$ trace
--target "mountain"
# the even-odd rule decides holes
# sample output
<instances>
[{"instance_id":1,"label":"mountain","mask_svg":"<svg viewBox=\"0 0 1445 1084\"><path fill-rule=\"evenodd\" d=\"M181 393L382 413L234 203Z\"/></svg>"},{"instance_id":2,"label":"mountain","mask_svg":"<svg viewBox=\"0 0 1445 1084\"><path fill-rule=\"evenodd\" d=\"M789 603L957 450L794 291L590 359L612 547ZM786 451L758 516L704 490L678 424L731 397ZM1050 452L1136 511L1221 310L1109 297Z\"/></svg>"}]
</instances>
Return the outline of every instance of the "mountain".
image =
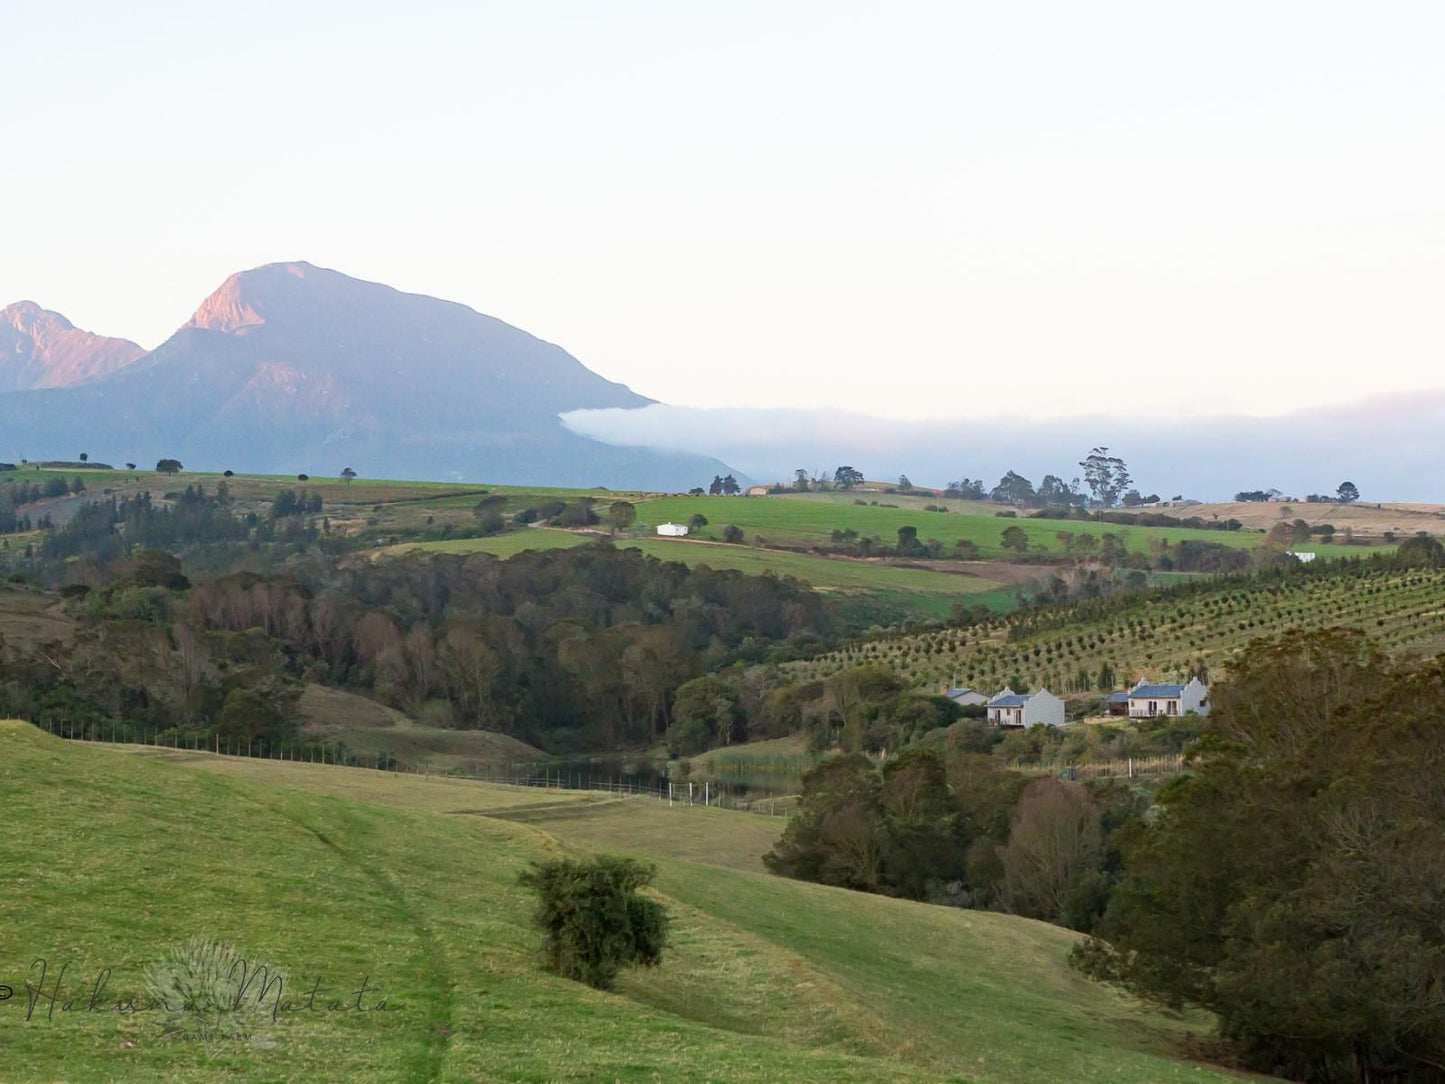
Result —
<instances>
[{"instance_id":1,"label":"mountain","mask_svg":"<svg viewBox=\"0 0 1445 1084\"><path fill-rule=\"evenodd\" d=\"M192 466L255 472L335 474L348 465L364 475L623 488L683 489L706 481L727 466L700 456L602 444L566 429L557 415L567 410L640 407L652 401L594 373L563 349L463 305L400 291L300 262L271 264L233 275L161 346L124 369L75 387L0 394L0 429L13 445L0 456L81 443L103 458L147 463L171 455Z\"/></svg>"},{"instance_id":2,"label":"mountain","mask_svg":"<svg viewBox=\"0 0 1445 1084\"><path fill-rule=\"evenodd\" d=\"M0 392L45 388L67 387L106 375L131 365L146 353L141 346L124 339L102 337L76 328L61 314L43 308L31 301L21 301L0 310Z\"/></svg>"}]
</instances>

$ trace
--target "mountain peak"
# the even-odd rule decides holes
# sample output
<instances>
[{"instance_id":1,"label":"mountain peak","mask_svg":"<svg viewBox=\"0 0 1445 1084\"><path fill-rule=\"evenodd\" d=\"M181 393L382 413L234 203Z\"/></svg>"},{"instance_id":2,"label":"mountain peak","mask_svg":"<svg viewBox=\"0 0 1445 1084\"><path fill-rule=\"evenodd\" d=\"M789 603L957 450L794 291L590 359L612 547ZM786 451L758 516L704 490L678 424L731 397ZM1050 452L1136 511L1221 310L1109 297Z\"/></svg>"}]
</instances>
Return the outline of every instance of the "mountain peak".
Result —
<instances>
[{"instance_id":1,"label":"mountain peak","mask_svg":"<svg viewBox=\"0 0 1445 1084\"><path fill-rule=\"evenodd\" d=\"M32 301L24 300L0 309L0 391L64 387L96 379L132 364L146 352L140 346L127 340L96 335L76 328L67 318Z\"/></svg>"}]
</instances>

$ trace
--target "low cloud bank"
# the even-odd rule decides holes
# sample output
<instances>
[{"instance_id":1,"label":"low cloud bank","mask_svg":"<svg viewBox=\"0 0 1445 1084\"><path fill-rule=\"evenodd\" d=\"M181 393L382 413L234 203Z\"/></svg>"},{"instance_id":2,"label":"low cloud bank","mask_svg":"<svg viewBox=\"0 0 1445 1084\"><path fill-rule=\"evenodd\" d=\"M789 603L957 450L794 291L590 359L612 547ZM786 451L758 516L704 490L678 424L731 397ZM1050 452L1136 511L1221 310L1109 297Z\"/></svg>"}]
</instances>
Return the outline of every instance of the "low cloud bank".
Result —
<instances>
[{"instance_id":1,"label":"low cloud bank","mask_svg":"<svg viewBox=\"0 0 1445 1084\"><path fill-rule=\"evenodd\" d=\"M1376 397L1345 407L1309 410L1279 417L1191 416L1185 395L1173 412L1152 410L1135 417L1094 416L1047 420L1023 417L910 422L835 411L673 407L660 403L637 409L578 410L561 415L565 424L577 433L615 445L650 447L715 456L760 482L789 481L799 466L813 473L851 464L871 479L891 479L905 473L915 484L938 487L961 477L983 478L990 487L1008 470L1017 470L1037 483L1047 472L1069 479L1081 474L1077 464L1094 445L1104 445L1127 461L1141 492L1209 500L1227 499L1240 490L1277 488L1300 499L1310 492L1332 493L1341 480L1354 480L1366 501L1445 501L1445 393L1433 392Z\"/></svg>"}]
</instances>

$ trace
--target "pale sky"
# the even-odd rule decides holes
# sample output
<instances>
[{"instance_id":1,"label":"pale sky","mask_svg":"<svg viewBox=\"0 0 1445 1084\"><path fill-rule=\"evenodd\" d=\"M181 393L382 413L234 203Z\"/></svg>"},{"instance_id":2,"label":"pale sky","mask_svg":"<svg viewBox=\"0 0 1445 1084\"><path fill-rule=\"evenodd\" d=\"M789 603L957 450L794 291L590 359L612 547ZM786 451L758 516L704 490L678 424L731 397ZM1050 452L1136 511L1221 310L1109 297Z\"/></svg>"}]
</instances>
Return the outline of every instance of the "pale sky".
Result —
<instances>
[{"instance_id":1,"label":"pale sky","mask_svg":"<svg viewBox=\"0 0 1445 1084\"><path fill-rule=\"evenodd\" d=\"M470 305L560 344L603 375L675 405L836 408L901 418L1194 409L1273 413L1383 392L1445 386L1445 6L1437 2L985 3L362 3L8 2L0 16L0 208L0 304L26 297L63 312L82 327L157 346L229 272L275 260L299 259Z\"/></svg>"}]
</instances>

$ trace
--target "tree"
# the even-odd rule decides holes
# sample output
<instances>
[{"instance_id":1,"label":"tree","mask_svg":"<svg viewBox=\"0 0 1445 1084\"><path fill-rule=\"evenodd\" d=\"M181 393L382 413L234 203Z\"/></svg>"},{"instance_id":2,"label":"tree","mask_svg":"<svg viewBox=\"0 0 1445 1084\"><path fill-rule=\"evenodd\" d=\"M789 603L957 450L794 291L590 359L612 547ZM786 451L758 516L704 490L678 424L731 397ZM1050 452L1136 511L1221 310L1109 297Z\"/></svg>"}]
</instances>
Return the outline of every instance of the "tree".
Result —
<instances>
[{"instance_id":1,"label":"tree","mask_svg":"<svg viewBox=\"0 0 1445 1084\"><path fill-rule=\"evenodd\" d=\"M900 474L898 481L898 488L902 490L911 490L913 487L911 481L906 474Z\"/></svg>"},{"instance_id":2,"label":"tree","mask_svg":"<svg viewBox=\"0 0 1445 1084\"><path fill-rule=\"evenodd\" d=\"M299 473L296 477L298 481L304 483L309 481L309 475L305 473Z\"/></svg>"},{"instance_id":3,"label":"tree","mask_svg":"<svg viewBox=\"0 0 1445 1084\"><path fill-rule=\"evenodd\" d=\"M483 537L501 532L506 524L502 514L506 498L495 493L482 498L474 507L472 512L477 521L479 534Z\"/></svg>"},{"instance_id":4,"label":"tree","mask_svg":"<svg viewBox=\"0 0 1445 1084\"><path fill-rule=\"evenodd\" d=\"M625 500L617 500L610 505L608 511L608 521L614 531L624 531L635 523L637 516L637 511L635 505Z\"/></svg>"},{"instance_id":5,"label":"tree","mask_svg":"<svg viewBox=\"0 0 1445 1084\"><path fill-rule=\"evenodd\" d=\"M989 494L989 499L994 502L1024 505L1032 503L1036 496L1032 482L1010 469L1000 480L998 484Z\"/></svg>"},{"instance_id":6,"label":"tree","mask_svg":"<svg viewBox=\"0 0 1445 1084\"><path fill-rule=\"evenodd\" d=\"M969 539L958 539L954 545L955 555L961 560L971 561L979 559L980 550L976 542Z\"/></svg>"},{"instance_id":7,"label":"tree","mask_svg":"<svg viewBox=\"0 0 1445 1084\"><path fill-rule=\"evenodd\" d=\"M234 472L228 468L227 470L223 471L223 478L230 478L234 476Z\"/></svg>"},{"instance_id":8,"label":"tree","mask_svg":"<svg viewBox=\"0 0 1445 1084\"><path fill-rule=\"evenodd\" d=\"M722 493L725 495L736 495L740 492L740 488L739 484L733 475L730 474L722 478Z\"/></svg>"},{"instance_id":9,"label":"tree","mask_svg":"<svg viewBox=\"0 0 1445 1084\"><path fill-rule=\"evenodd\" d=\"M587 860L555 859L536 864L519 877L519 884L535 891L539 897L534 919L543 936L542 952L549 971L600 989L611 989L620 970L632 966L657 967L667 942L668 916L662 904L637 892L652 882L656 868L631 859L604 855Z\"/></svg>"},{"instance_id":10,"label":"tree","mask_svg":"<svg viewBox=\"0 0 1445 1084\"><path fill-rule=\"evenodd\" d=\"M708 488L709 495L715 496L723 494L723 479L719 474L715 476Z\"/></svg>"},{"instance_id":11,"label":"tree","mask_svg":"<svg viewBox=\"0 0 1445 1084\"><path fill-rule=\"evenodd\" d=\"M357 477L357 473L349 466L343 468L340 474L340 479L349 484Z\"/></svg>"},{"instance_id":12,"label":"tree","mask_svg":"<svg viewBox=\"0 0 1445 1084\"><path fill-rule=\"evenodd\" d=\"M81 452L79 455L79 460L83 463L88 462L89 457L87 452Z\"/></svg>"},{"instance_id":13,"label":"tree","mask_svg":"<svg viewBox=\"0 0 1445 1084\"><path fill-rule=\"evenodd\" d=\"M795 469L795 476L791 487L798 492L808 492L810 488L808 474L806 470L802 468Z\"/></svg>"},{"instance_id":14,"label":"tree","mask_svg":"<svg viewBox=\"0 0 1445 1084\"><path fill-rule=\"evenodd\" d=\"M1036 495L1037 501L1046 507L1069 506L1073 501L1075 494L1070 485L1062 479L1052 474L1045 475L1039 485Z\"/></svg>"},{"instance_id":15,"label":"tree","mask_svg":"<svg viewBox=\"0 0 1445 1084\"><path fill-rule=\"evenodd\" d=\"M701 487L694 487L688 491L690 496L700 496L705 495L705 490Z\"/></svg>"},{"instance_id":16,"label":"tree","mask_svg":"<svg viewBox=\"0 0 1445 1084\"><path fill-rule=\"evenodd\" d=\"M971 500L984 500L986 495L983 479L973 480L965 477L960 480L949 483L945 490L945 496L949 498Z\"/></svg>"},{"instance_id":17,"label":"tree","mask_svg":"<svg viewBox=\"0 0 1445 1084\"><path fill-rule=\"evenodd\" d=\"M836 468L833 477L834 484L843 489L852 489L864 482L864 477L862 473L851 466L844 465Z\"/></svg>"},{"instance_id":18,"label":"tree","mask_svg":"<svg viewBox=\"0 0 1445 1084\"><path fill-rule=\"evenodd\" d=\"M158 461L155 469L158 473L169 474L175 474L179 472L183 469L183 465L179 460L171 458L163 458Z\"/></svg>"},{"instance_id":19,"label":"tree","mask_svg":"<svg viewBox=\"0 0 1445 1084\"><path fill-rule=\"evenodd\" d=\"M910 525L898 527L897 534L897 555L901 557L915 556L923 552L923 547L917 538L917 528Z\"/></svg>"},{"instance_id":20,"label":"tree","mask_svg":"<svg viewBox=\"0 0 1445 1084\"><path fill-rule=\"evenodd\" d=\"M1358 500L1360 496L1357 486L1351 481L1344 481L1338 487L1336 492L1338 500L1344 504L1352 503Z\"/></svg>"},{"instance_id":21,"label":"tree","mask_svg":"<svg viewBox=\"0 0 1445 1084\"><path fill-rule=\"evenodd\" d=\"M1125 462L1119 457L1110 455L1108 447L1098 446L1091 450L1087 458L1079 463L1084 473L1084 481L1098 504L1104 508L1114 507L1121 495L1130 485L1132 480Z\"/></svg>"},{"instance_id":22,"label":"tree","mask_svg":"<svg viewBox=\"0 0 1445 1084\"><path fill-rule=\"evenodd\" d=\"M124 465L128 471L134 471L136 468L136 464L132 462L128 462Z\"/></svg>"},{"instance_id":23,"label":"tree","mask_svg":"<svg viewBox=\"0 0 1445 1084\"><path fill-rule=\"evenodd\" d=\"M1002 533L1001 542L1004 547L1013 551L1020 556L1027 550L1029 542L1026 532L1019 526L1013 525L1004 529Z\"/></svg>"},{"instance_id":24,"label":"tree","mask_svg":"<svg viewBox=\"0 0 1445 1084\"><path fill-rule=\"evenodd\" d=\"M1014 913L1067 926L1070 897L1085 878L1096 876L1103 842L1100 812L1084 786L1044 777L1029 784L1014 811L1007 845L1002 853L1003 877L1000 892L1003 903Z\"/></svg>"},{"instance_id":25,"label":"tree","mask_svg":"<svg viewBox=\"0 0 1445 1084\"><path fill-rule=\"evenodd\" d=\"M1076 954L1076 962L1155 1000L1209 1009L1251 1067L1301 1080L1438 1081L1445 1058L1445 1016L1435 999L1445 981L1445 822L1445 759L1440 752L1440 703L1445 700L1445 664L1390 661L1358 632L1334 629L1256 644L1230 665L1230 679L1214 688L1203 753L1188 773L1158 791L1159 813L1137 827L1123 847L1124 877L1098 930L1099 937Z\"/></svg>"},{"instance_id":26,"label":"tree","mask_svg":"<svg viewBox=\"0 0 1445 1084\"><path fill-rule=\"evenodd\" d=\"M725 542L735 544L739 544L743 542L744 538L744 534L743 530L735 525L730 524L725 526L722 533L722 537Z\"/></svg>"},{"instance_id":27,"label":"tree","mask_svg":"<svg viewBox=\"0 0 1445 1084\"><path fill-rule=\"evenodd\" d=\"M689 517L688 526L690 531L696 532L708 526L709 522L706 516L700 513L695 513Z\"/></svg>"}]
</instances>

